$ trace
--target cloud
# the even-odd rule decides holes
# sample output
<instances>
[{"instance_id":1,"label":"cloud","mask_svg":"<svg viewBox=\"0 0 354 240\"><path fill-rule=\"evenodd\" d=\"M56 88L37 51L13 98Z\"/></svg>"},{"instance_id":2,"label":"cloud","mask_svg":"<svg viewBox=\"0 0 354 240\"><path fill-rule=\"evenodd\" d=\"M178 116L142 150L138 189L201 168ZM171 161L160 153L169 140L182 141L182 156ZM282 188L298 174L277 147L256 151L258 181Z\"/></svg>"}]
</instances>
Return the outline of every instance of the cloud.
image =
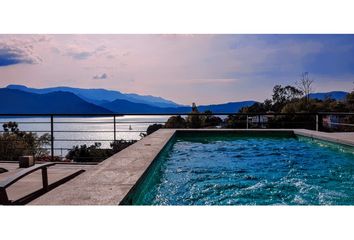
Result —
<instances>
[{"instance_id":1,"label":"cloud","mask_svg":"<svg viewBox=\"0 0 354 240\"><path fill-rule=\"evenodd\" d=\"M197 79L185 80L185 83L192 84L217 84L215 85L222 84L233 84L241 82L239 79L231 78L214 78L210 79L206 78L207 79Z\"/></svg>"},{"instance_id":2,"label":"cloud","mask_svg":"<svg viewBox=\"0 0 354 240\"><path fill-rule=\"evenodd\" d=\"M82 60L87 59L93 55L93 53L91 52L87 52L84 51L80 52L69 52L68 55L77 60Z\"/></svg>"},{"instance_id":3,"label":"cloud","mask_svg":"<svg viewBox=\"0 0 354 240\"><path fill-rule=\"evenodd\" d=\"M76 60L85 60L90 58L94 56L100 56L101 54L106 52L106 46L104 46L102 45L92 50L83 47L78 45L70 45L66 51L65 55L69 56Z\"/></svg>"},{"instance_id":4,"label":"cloud","mask_svg":"<svg viewBox=\"0 0 354 240\"><path fill-rule=\"evenodd\" d=\"M95 79L107 79L108 77L109 76L105 73L104 73L100 75L96 75L92 78Z\"/></svg>"},{"instance_id":5,"label":"cloud","mask_svg":"<svg viewBox=\"0 0 354 240\"><path fill-rule=\"evenodd\" d=\"M33 46L30 42L22 41L15 39L10 39L6 41L2 40L0 40L0 67L1 67L18 64L36 64L41 62L42 61L40 57L36 55Z\"/></svg>"},{"instance_id":6,"label":"cloud","mask_svg":"<svg viewBox=\"0 0 354 240\"><path fill-rule=\"evenodd\" d=\"M38 87L65 85L87 88L99 87L143 94L150 94L172 99L177 102L188 103L195 101L203 104L253 99L261 101L269 97L275 84L294 84L301 72L308 71L315 80L316 91L339 90L351 91L354 73L354 35L206 35L43 35L0 35L1 50L0 65L4 66L14 64L25 63L15 68L7 67L0 67L0 83L5 84L17 83ZM40 61L37 56L44 60L35 67L25 67Z\"/></svg>"}]
</instances>

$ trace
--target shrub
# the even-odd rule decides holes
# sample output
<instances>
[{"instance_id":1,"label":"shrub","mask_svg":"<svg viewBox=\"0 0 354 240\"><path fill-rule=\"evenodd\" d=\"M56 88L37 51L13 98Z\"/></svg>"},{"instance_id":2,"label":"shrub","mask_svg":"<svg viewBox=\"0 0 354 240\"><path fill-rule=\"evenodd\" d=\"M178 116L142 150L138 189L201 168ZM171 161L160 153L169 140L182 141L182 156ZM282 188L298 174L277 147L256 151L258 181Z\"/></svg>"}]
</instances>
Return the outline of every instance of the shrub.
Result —
<instances>
[{"instance_id":1,"label":"shrub","mask_svg":"<svg viewBox=\"0 0 354 240\"><path fill-rule=\"evenodd\" d=\"M117 140L111 143L110 145L112 149L113 153L111 154L114 154L122 150L135 143L136 142L138 141L136 140L126 140L120 139L122 140Z\"/></svg>"},{"instance_id":2,"label":"shrub","mask_svg":"<svg viewBox=\"0 0 354 240\"><path fill-rule=\"evenodd\" d=\"M77 162L94 162L101 161L107 158L113 154L113 153L112 149L101 149L101 143L97 142L90 146L88 146L85 144L78 146L79 145L73 146L73 147L68 153L66 156L67 159L75 160L73 161Z\"/></svg>"},{"instance_id":3,"label":"shrub","mask_svg":"<svg viewBox=\"0 0 354 240\"><path fill-rule=\"evenodd\" d=\"M76 162L97 162L102 161L106 159L116 153L124 149L132 144L136 142L136 140L116 140L110 144L111 148L107 149L102 149L101 147L101 143L97 142L89 146L85 145L87 144L73 146L73 147L68 153L65 158L72 160Z\"/></svg>"},{"instance_id":4,"label":"shrub","mask_svg":"<svg viewBox=\"0 0 354 240\"><path fill-rule=\"evenodd\" d=\"M140 133L140 137L142 137L142 138L147 136L158 130L160 130L158 129L165 127L161 124L151 124L153 125L149 125L147 129L146 133Z\"/></svg>"},{"instance_id":5,"label":"shrub","mask_svg":"<svg viewBox=\"0 0 354 240\"><path fill-rule=\"evenodd\" d=\"M186 128L187 124L186 125L186 120L180 116L171 116L167 121L165 124L165 128Z\"/></svg>"}]
</instances>

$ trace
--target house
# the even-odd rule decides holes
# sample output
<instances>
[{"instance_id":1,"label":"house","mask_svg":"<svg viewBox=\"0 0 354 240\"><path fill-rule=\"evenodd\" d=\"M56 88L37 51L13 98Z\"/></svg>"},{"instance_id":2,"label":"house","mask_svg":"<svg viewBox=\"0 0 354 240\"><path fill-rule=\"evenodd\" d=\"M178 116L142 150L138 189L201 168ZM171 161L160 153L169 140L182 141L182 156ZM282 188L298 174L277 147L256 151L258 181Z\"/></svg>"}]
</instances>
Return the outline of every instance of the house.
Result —
<instances>
[{"instance_id":1,"label":"house","mask_svg":"<svg viewBox=\"0 0 354 240\"><path fill-rule=\"evenodd\" d=\"M340 126L340 119L338 115L325 115L327 116L323 116L322 121L323 126L329 128L339 128Z\"/></svg>"},{"instance_id":2,"label":"house","mask_svg":"<svg viewBox=\"0 0 354 240\"><path fill-rule=\"evenodd\" d=\"M270 118L274 117L270 115L254 115L256 116L252 116L248 118L248 123L249 121L250 125L259 127L266 128L266 126Z\"/></svg>"}]
</instances>

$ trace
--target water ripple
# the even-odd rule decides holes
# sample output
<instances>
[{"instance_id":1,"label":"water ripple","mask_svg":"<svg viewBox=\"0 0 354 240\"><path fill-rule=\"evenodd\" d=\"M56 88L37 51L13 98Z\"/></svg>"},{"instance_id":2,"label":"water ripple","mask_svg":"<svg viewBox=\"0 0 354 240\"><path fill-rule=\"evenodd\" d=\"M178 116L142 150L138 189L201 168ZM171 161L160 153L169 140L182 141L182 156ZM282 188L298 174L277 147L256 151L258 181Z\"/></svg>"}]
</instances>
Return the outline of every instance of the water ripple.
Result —
<instances>
[{"instance_id":1,"label":"water ripple","mask_svg":"<svg viewBox=\"0 0 354 240\"><path fill-rule=\"evenodd\" d=\"M354 189L353 185L354 161L354 154L347 149L343 151L340 147L309 141L300 140L293 138L267 137L215 137L209 136L202 139L185 137L177 140L164 161L157 177L157 183L148 188L136 204L174 205L334 205L349 205L354 204Z\"/></svg>"}]
</instances>

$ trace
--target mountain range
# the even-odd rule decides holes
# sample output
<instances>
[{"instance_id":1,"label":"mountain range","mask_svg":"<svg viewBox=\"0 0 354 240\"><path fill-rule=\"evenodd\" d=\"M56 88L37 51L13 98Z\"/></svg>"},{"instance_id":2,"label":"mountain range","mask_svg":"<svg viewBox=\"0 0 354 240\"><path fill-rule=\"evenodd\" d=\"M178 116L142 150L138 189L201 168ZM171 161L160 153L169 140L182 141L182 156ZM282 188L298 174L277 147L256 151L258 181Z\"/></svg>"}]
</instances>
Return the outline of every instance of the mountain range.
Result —
<instances>
[{"instance_id":1,"label":"mountain range","mask_svg":"<svg viewBox=\"0 0 354 240\"><path fill-rule=\"evenodd\" d=\"M42 114L55 113L61 114L66 113L72 114L76 113L80 114L87 113L112 113L111 111L104 108L85 101L74 94L69 92L64 92L60 91L42 94L31 93L13 89L2 88L0 91L0 113L11 114L23 113L25 114L38 113Z\"/></svg>"},{"instance_id":2,"label":"mountain range","mask_svg":"<svg viewBox=\"0 0 354 240\"><path fill-rule=\"evenodd\" d=\"M160 97L151 96L147 95L140 95L132 93L128 93L128 94L117 91L102 89L87 89L67 87L58 87L38 89L36 88L31 88L21 85L9 85L5 88L20 90L26 92L41 94L61 91L65 92L69 92L74 94L86 101L94 104L99 105L113 101L117 99L126 100L135 103L143 103L158 107L176 107L181 106L172 101L164 99Z\"/></svg>"},{"instance_id":3,"label":"mountain range","mask_svg":"<svg viewBox=\"0 0 354 240\"><path fill-rule=\"evenodd\" d=\"M42 114L59 113L86 114L93 113L95 114L106 113L129 114L127 113L141 114L152 113L156 114L160 113L190 113L191 107L178 104L160 97L121 93L122 92L103 89L86 89L66 87L42 88L44 89L31 88L21 85L9 85L5 88L0 89L0 113L6 114L21 113L38 113ZM199 111L204 111L209 110L214 112L223 113L237 112L240 108L252 105L256 101L245 101L241 102L232 102L223 104L207 105L198 106Z\"/></svg>"},{"instance_id":4,"label":"mountain range","mask_svg":"<svg viewBox=\"0 0 354 240\"><path fill-rule=\"evenodd\" d=\"M5 88L0 88L0 113L6 114L23 113L36 113L47 114L54 113L61 114L65 113L78 114L96 114L109 113L126 114L130 113L139 114L155 113L153 114L170 113L172 114L179 113L183 114L191 112L191 107L181 105L169 100L164 99L160 97L132 94L128 94L117 91L102 89L88 89L65 87L43 88L44 89L31 88L21 85L10 85ZM250 101L232 102L220 104L206 105L198 105L199 112L209 110L215 113L231 113L238 112L240 108L250 106L256 102L251 100ZM327 97L343 100L348 93L344 92L336 91L325 93L314 93L309 96L312 98L324 99Z\"/></svg>"},{"instance_id":5,"label":"mountain range","mask_svg":"<svg viewBox=\"0 0 354 240\"><path fill-rule=\"evenodd\" d=\"M117 99L117 100L107 103L100 105L103 107L113 112L123 113L121 114L128 113L191 113L191 107L182 106L180 107L176 107L162 108L140 103L134 103L124 100ZM250 106L256 102L254 101L244 101L240 102L232 102L223 104L209 105L199 105L198 108L199 111L202 112L209 110L216 113L234 113L238 111L242 107Z\"/></svg>"},{"instance_id":6,"label":"mountain range","mask_svg":"<svg viewBox=\"0 0 354 240\"><path fill-rule=\"evenodd\" d=\"M339 91L330 91L332 92L318 93L313 93L309 94L310 98L316 99L323 100L327 98L330 98L338 100L345 100L348 93L349 92Z\"/></svg>"}]
</instances>

